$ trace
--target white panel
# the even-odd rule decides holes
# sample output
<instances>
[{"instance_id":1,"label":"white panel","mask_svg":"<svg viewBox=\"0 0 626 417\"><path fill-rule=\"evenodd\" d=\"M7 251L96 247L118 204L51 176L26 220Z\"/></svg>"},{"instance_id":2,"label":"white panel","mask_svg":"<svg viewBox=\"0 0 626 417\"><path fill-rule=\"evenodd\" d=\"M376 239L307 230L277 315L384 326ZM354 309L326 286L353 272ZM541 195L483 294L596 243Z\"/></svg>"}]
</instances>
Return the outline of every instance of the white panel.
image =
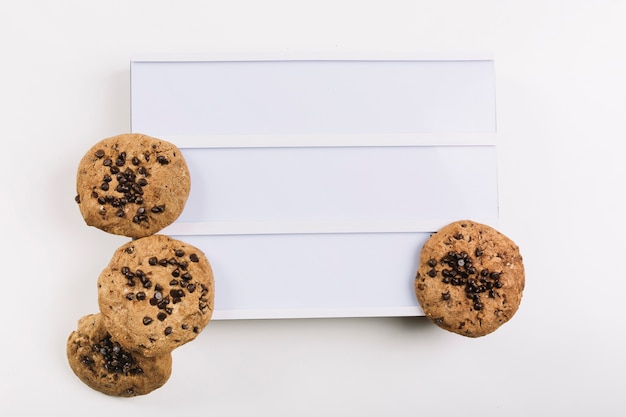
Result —
<instances>
[{"instance_id":1,"label":"white panel","mask_svg":"<svg viewBox=\"0 0 626 417\"><path fill-rule=\"evenodd\" d=\"M133 88L132 131L161 135L326 133L332 134L373 133L398 133L495 132L495 99L493 61L364 61L307 61L133 62L131 75Z\"/></svg>"},{"instance_id":2,"label":"white panel","mask_svg":"<svg viewBox=\"0 0 626 417\"><path fill-rule=\"evenodd\" d=\"M184 222L260 222L398 220L419 222L428 219L471 217L497 217L496 151L494 146L457 147L399 147L289 148L201 149L183 150L191 171L192 189L188 203L179 221Z\"/></svg>"},{"instance_id":3,"label":"white panel","mask_svg":"<svg viewBox=\"0 0 626 417\"><path fill-rule=\"evenodd\" d=\"M215 318L327 317L332 314L342 316L418 315L422 313L415 300L412 289L420 248L429 233L386 233L382 234L314 234L223 236L174 236L201 248L211 261L216 279Z\"/></svg>"}]
</instances>

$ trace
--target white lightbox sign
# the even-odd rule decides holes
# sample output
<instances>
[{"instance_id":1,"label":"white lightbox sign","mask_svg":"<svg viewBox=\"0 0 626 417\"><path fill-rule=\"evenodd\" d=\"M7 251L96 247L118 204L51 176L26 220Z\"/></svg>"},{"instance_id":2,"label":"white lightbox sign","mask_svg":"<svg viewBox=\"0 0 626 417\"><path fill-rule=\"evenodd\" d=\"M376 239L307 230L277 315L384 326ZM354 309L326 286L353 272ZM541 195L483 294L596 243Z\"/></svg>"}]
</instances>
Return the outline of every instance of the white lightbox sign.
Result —
<instances>
[{"instance_id":1,"label":"white lightbox sign","mask_svg":"<svg viewBox=\"0 0 626 417\"><path fill-rule=\"evenodd\" d=\"M430 234L449 222L468 218L496 226L498 218L495 88L494 62L489 58L423 59L412 57L231 57L138 58L131 61L131 130L168 140L180 147L190 167L192 186L189 200L178 221L161 232L190 243L204 251L213 266L216 283L214 319L405 316L423 315L412 290L420 248Z\"/></svg>"}]
</instances>

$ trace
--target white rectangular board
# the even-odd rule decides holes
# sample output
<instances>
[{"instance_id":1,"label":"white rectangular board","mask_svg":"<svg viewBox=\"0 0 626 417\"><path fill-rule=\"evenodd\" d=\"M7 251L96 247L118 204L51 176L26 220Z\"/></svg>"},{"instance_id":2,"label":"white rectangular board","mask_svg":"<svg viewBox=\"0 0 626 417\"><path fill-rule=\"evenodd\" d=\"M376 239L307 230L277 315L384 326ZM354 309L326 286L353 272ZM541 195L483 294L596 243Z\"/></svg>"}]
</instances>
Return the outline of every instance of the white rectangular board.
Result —
<instances>
[{"instance_id":1,"label":"white rectangular board","mask_svg":"<svg viewBox=\"0 0 626 417\"><path fill-rule=\"evenodd\" d=\"M251 57L201 58L180 59L140 58L131 61L131 131L167 139L181 148L191 171L192 189L183 214L163 232L203 249L215 271L216 289L214 319L393 316L423 315L412 288L421 246L433 231L452 221L466 218L497 225L498 210L494 64L491 59L424 59L414 58L286 59Z\"/></svg>"}]
</instances>

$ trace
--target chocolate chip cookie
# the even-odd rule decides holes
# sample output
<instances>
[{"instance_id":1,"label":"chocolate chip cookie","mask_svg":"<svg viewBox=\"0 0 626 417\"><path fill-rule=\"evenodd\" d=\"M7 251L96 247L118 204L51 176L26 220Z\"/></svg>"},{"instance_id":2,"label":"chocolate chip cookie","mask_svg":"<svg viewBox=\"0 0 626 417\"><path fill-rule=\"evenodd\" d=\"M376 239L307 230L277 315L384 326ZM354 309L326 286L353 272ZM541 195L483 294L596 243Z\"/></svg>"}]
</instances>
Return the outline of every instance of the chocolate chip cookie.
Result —
<instances>
[{"instance_id":1,"label":"chocolate chip cookie","mask_svg":"<svg viewBox=\"0 0 626 417\"><path fill-rule=\"evenodd\" d=\"M86 224L110 233L135 238L147 236L158 232L175 221L182 212L190 191L190 176L187 164L180 150L174 145L164 140L140 134L122 134L99 141L88 150L79 163L76 182L77 194L75 199Z\"/></svg>"},{"instance_id":2,"label":"chocolate chip cookie","mask_svg":"<svg viewBox=\"0 0 626 417\"><path fill-rule=\"evenodd\" d=\"M210 264L203 252L189 244L161 234L157 234L129 241L115 251L109 263L98 278L98 302L107 330L124 348L150 357L164 354L194 339L208 323L212 315L214 302L214 279Z\"/></svg>"},{"instance_id":3,"label":"chocolate chip cookie","mask_svg":"<svg viewBox=\"0 0 626 417\"><path fill-rule=\"evenodd\" d=\"M168 353L153 357L146 357L136 352L130 352L120 346L104 327L101 314L92 314L83 317L79 320L77 330L73 331L68 338L66 349L67 356L70 367L80 380L93 389L108 395L114 396L129 397L148 394L164 385L170 377L172 368L172 355Z\"/></svg>"},{"instance_id":4,"label":"chocolate chip cookie","mask_svg":"<svg viewBox=\"0 0 626 417\"><path fill-rule=\"evenodd\" d=\"M492 227L468 220L453 222L444 227L430 237L421 250L418 270L413 284L417 298L426 316L441 328L467 337L479 337L491 333L512 318L519 308L525 283L524 267L518 246L510 239Z\"/></svg>"}]
</instances>

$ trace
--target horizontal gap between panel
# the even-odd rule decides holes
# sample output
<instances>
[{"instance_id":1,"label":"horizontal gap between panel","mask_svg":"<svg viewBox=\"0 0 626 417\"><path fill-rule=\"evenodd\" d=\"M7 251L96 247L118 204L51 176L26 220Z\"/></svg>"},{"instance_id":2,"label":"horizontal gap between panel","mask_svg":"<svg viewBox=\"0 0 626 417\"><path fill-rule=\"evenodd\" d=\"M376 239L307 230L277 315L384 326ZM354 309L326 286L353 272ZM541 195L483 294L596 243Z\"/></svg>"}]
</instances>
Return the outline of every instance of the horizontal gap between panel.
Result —
<instances>
[{"instance_id":1,"label":"horizontal gap between panel","mask_svg":"<svg viewBox=\"0 0 626 417\"><path fill-rule=\"evenodd\" d=\"M252 309L222 310L216 309L212 316L212 320L261 319L278 319L333 318L374 317L411 317L424 316L422 309L417 306L407 306L403 307L383 307L361 308L320 308L286 309Z\"/></svg>"},{"instance_id":2,"label":"horizontal gap between panel","mask_svg":"<svg viewBox=\"0 0 626 417\"><path fill-rule=\"evenodd\" d=\"M315 221L285 222L281 221L271 222L267 221L261 222L176 222L163 230L163 234L186 236L252 235L311 234L340 234L373 233L431 233L456 220L437 219L439 220L404 221ZM497 227L497 219L493 218L485 219L471 219L471 220Z\"/></svg>"},{"instance_id":3,"label":"horizontal gap between panel","mask_svg":"<svg viewBox=\"0 0 626 417\"><path fill-rule=\"evenodd\" d=\"M182 149L234 148L264 148L279 147L283 148L296 147L435 147L458 146L496 146L496 133L477 133L475 134L358 134L288 135L283 134L273 135L157 135L161 138L171 142Z\"/></svg>"}]
</instances>

